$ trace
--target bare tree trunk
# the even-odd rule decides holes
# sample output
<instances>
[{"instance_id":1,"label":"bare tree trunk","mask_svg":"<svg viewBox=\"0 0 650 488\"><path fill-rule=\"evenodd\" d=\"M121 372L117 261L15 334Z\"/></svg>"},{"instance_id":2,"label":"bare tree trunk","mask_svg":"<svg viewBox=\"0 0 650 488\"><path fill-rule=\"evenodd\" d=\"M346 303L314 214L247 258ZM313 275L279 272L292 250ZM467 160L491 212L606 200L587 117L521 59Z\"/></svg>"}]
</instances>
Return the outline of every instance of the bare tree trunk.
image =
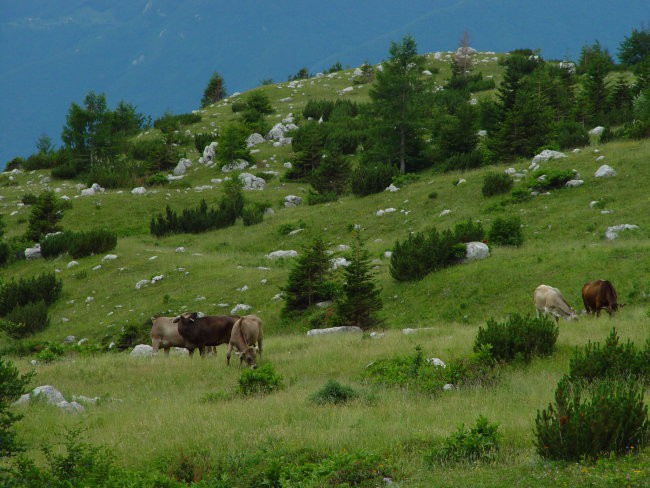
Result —
<instances>
[{"instance_id":1,"label":"bare tree trunk","mask_svg":"<svg viewBox=\"0 0 650 488\"><path fill-rule=\"evenodd\" d=\"M405 174L405 156L406 138L405 129L401 127L400 132L400 148L399 152L400 170L400 174Z\"/></svg>"}]
</instances>

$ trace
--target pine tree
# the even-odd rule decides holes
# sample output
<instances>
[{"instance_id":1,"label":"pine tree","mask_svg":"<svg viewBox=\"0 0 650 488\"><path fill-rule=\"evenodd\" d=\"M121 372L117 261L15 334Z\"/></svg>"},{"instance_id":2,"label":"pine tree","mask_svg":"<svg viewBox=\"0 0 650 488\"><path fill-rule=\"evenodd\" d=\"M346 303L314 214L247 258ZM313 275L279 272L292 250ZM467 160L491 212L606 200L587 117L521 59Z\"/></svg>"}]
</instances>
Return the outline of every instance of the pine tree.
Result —
<instances>
[{"instance_id":1,"label":"pine tree","mask_svg":"<svg viewBox=\"0 0 650 488\"><path fill-rule=\"evenodd\" d=\"M412 37L406 36L400 44L391 43L389 60L383 64L383 70L377 72L375 84L370 88L370 96L372 103L373 118L378 135L376 140L380 141L375 148L376 153L386 160L398 165L400 172L405 173L413 160L417 161L420 157L419 150L426 104L423 103L424 83L421 75L424 65L424 57L417 54L416 44Z\"/></svg>"},{"instance_id":2,"label":"pine tree","mask_svg":"<svg viewBox=\"0 0 650 488\"><path fill-rule=\"evenodd\" d=\"M350 264L344 268L344 281L340 300L337 303L337 323L350 326L357 326L363 329L367 329L378 323L375 313L383 307L379 290L373 280L368 252L365 248L358 231L357 231L349 257Z\"/></svg>"},{"instance_id":3,"label":"pine tree","mask_svg":"<svg viewBox=\"0 0 650 488\"><path fill-rule=\"evenodd\" d=\"M226 91L224 81L219 73L215 72L211 77L204 91L203 96L201 100L201 106L205 107L222 99L226 96Z\"/></svg>"},{"instance_id":4,"label":"pine tree","mask_svg":"<svg viewBox=\"0 0 650 488\"><path fill-rule=\"evenodd\" d=\"M30 215L26 237L31 240L38 241L47 234L59 231L62 229L59 223L63 215L61 203L59 204L53 191L48 191L40 195L38 201L34 206Z\"/></svg>"},{"instance_id":5,"label":"pine tree","mask_svg":"<svg viewBox=\"0 0 650 488\"><path fill-rule=\"evenodd\" d=\"M289 273L288 282L282 290L285 294L285 305L282 311L283 316L296 311L302 311L321 301L331 300L334 296L335 287L332 281L328 280L330 272L330 264L323 240L318 236L312 243L304 247L297 259L293 268Z\"/></svg>"},{"instance_id":6,"label":"pine tree","mask_svg":"<svg viewBox=\"0 0 650 488\"><path fill-rule=\"evenodd\" d=\"M4 458L11 457L23 449L16 439L16 433L13 428L13 424L22 418L22 415L13 413L10 409L11 404L23 394L34 373L28 373L20 376L18 369L10 362L3 359L2 355L0 355L0 461ZM0 482L2 479L2 467L0 462Z\"/></svg>"}]
</instances>

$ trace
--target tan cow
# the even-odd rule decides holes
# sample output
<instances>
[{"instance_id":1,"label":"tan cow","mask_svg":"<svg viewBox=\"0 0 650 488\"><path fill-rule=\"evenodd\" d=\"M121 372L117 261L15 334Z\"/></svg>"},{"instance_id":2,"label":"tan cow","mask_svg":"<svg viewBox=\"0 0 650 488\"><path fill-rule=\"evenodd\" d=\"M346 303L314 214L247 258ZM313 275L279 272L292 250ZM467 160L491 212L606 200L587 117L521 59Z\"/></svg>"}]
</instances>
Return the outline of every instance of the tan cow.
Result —
<instances>
[{"instance_id":1,"label":"tan cow","mask_svg":"<svg viewBox=\"0 0 650 488\"><path fill-rule=\"evenodd\" d=\"M537 317L541 314L549 314L553 316L558 323L560 317L566 318L568 320L573 320L578 318L574 309L569 306L559 289L546 285L540 285L535 289L534 296L534 301L537 312Z\"/></svg>"},{"instance_id":2,"label":"tan cow","mask_svg":"<svg viewBox=\"0 0 650 488\"><path fill-rule=\"evenodd\" d=\"M173 347L187 348L191 356L197 346L182 337L179 332L173 317L158 317L152 319L152 327L150 333L154 355L161 348L165 350L165 355L169 355L170 348Z\"/></svg>"},{"instance_id":3,"label":"tan cow","mask_svg":"<svg viewBox=\"0 0 650 488\"><path fill-rule=\"evenodd\" d=\"M255 347L256 343L261 357L262 351L262 341L263 337L262 328L262 321L255 315L247 315L238 319L233 326L227 352L227 364L229 365L232 349L235 348L239 351L240 362L240 366L245 359L247 363L253 369L257 369L256 358L256 352Z\"/></svg>"}]
</instances>

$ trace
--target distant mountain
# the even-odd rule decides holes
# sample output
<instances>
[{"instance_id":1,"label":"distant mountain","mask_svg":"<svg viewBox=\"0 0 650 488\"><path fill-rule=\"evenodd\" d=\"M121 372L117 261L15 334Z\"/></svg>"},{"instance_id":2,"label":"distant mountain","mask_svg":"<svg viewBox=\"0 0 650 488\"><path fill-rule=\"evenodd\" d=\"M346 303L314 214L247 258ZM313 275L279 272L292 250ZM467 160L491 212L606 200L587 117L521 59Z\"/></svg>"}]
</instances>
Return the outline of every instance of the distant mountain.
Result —
<instances>
[{"instance_id":1,"label":"distant mountain","mask_svg":"<svg viewBox=\"0 0 650 488\"><path fill-rule=\"evenodd\" d=\"M34 152L36 139L45 132L57 145L70 102L80 102L88 91L104 92L111 107L122 99L136 105L141 112L156 117L167 111L186 112L196 108L212 71L220 72L229 92L248 90L266 78L281 82L304 66L312 73L324 70L339 60L345 66L356 66L366 61L375 63L386 57L390 42L411 33L421 52L455 49L464 31L468 31L473 48L503 52L520 47L540 48L545 58L577 58L581 46L598 40L614 55L621 40L649 17L648 0L628 0L624 7L604 0L581 1L476 0L442 1L411 0L403 7L393 1L291 0L229 2L210 0L69 0L50 2L35 0L0 0L0 166L16 155L25 156Z\"/></svg>"}]
</instances>

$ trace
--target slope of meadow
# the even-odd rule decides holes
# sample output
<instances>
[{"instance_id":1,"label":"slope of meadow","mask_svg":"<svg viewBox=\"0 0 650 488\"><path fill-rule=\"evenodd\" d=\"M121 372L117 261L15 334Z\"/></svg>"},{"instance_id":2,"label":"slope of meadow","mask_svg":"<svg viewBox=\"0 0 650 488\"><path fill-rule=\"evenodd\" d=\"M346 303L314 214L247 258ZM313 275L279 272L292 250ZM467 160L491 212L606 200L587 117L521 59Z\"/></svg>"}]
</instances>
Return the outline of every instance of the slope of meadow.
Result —
<instances>
[{"instance_id":1,"label":"slope of meadow","mask_svg":"<svg viewBox=\"0 0 650 488\"><path fill-rule=\"evenodd\" d=\"M182 234L159 239L149 235L149 219L169 205L176 210L196 205L203 198L210 206L220 199L221 188L210 180L225 176L219 170L195 164L183 180L138 196L123 190L74 199L61 224L68 230L86 230L101 226L118 232L117 259L104 262L101 255L80 259L78 266L67 268L70 257L19 262L0 270L2 280L56 270L63 283L62 297L51 308L52 325L34 339L58 342L69 334L95 343L116 337L124 324L143 324L154 314L172 315L189 309L211 314L227 313L235 304L246 303L264 320L266 340L263 362L270 362L285 379L287 389L269 396L244 400L221 394L235 387L241 370L225 366L225 350L204 360L181 357L131 358L125 353L81 356L33 367L25 358L12 358L21 370L37 369L33 386L52 384L64 394L119 399L100 403L77 417L40 403L27 408L17 430L38 459L38 446L56 442L65 429L82 425L86 439L111 449L119 465L167 472L184 457L206 472L232 464L257 470L266 452L286 453L289 458L306 449L332 453L363 451L379 455L399 486L551 486L622 481L638 487L650 482L648 454L586 467L545 465L534 452L532 427L536 410L546 407L575 347L604 339L612 328L641 347L650 332L648 312L650 231L650 142L596 143L564 158L541 163L543 168L576 169L585 181L582 187L558 190L523 203L502 205L502 197L483 198L481 191L484 174L508 168L527 169L529 160L461 173L422 172L394 193L387 192L362 198L347 196L331 204L282 208L285 195L306 195L307 185L273 178L262 192L246 192L246 199L267 203L276 211L257 226L242 225L203 234ZM491 317L501 319L510 312L533 313L532 290L542 282L560 288L571 305L581 310L580 290L584 281L601 278L612 281L626 306L615 317L582 317L575 323L561 322L556 354L524 366L504 368L496 387L450 392L433 397L403 390L377 389L363 380L365 365L379 358L410 352L419 344L427 355L447 360L471 353L477 328ZM374 262L376 281L382 290L384 339L374 340L358 337L305 337L306 322L287 323L280 320L281 301L272 299L286 283L291 260L270 260L264 255L276 250L299 249L319 234L337 257L339 244L351 244L355 224L362 227L361 235ZM401 283L391 279L385 251L414 231L449 228L469 218L481 220L486 230L496 217L518 214L524 227L525 243L520 249L493 247L489 259L446 269L417 282ZM458 424L472 424L479 414L499 423L504 436L499 460L489 464L442 468L428 466L423 458L433 441L453 432ZM261 87L272 99L278 121L290 112L297 116L309 98L367 98L367 85L340 96L337 92L351 84L348 70L334 77L305 80L292 89L285 83ZM23 194L56 188L71 197L79 194L72 181L41 183L40 172L1 177L1 210L10 237L24 232L30 208L18 205ZM316 407L306 400L330 378L352 385L373 399L343 407ZM291 150L263 143L255 155L257 164L282 173ZM234 116L224 101L203 112L203 121L189 130L202 133ZM627 223L640 226L610 242L603 237L608 226ZM613 178L594 178L594 171L605 162L619 173ZM486 74L500 76L495 61L479 64ZM157 275L164 279L137 290L134 284ZM609 214L589 206L592 200L605 200ZM407 336L399 331L405 327L431 329ZM305 230L290 237L279 230L288 226ZM448 76L448 64L440 64L439 81ZM397 211L377 216L376 211L392 207ZM1 337L0 346L10 345L9 338ZM213 189L195 190L200 185L213 185Z\"/></svg>"}]
</instances>

